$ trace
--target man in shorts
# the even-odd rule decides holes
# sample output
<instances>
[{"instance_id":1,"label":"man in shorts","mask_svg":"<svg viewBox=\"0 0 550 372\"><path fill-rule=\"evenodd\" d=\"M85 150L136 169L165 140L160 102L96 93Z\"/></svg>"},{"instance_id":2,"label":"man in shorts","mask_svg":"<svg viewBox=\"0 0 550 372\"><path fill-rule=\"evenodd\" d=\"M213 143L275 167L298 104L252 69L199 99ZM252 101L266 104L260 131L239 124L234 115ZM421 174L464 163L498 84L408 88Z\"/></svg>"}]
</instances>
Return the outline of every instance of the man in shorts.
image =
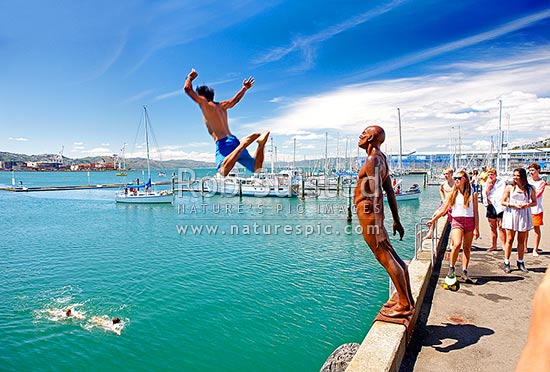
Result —
<instances>
[{"instance_id":1,"label":"man in shorts","mask_svg":"<svg viewBox=\"0 0 550 372\"><path fill-rule=\"evenodd\" d=\"M492 244L488 251L497 251L497 237L500 237L503 248L506 242L506 233L502 226L502 220L504 208L501 203L506 184L503 180L497 178L497 173L495 168L490 168L487 172L488 177L484 191L486 196L485 200L487 209L486 216L490 225Z\"/></svg>"},{"instance_id":2,"label":"man in shorts","mask_svg":"<svg viewBox=\"0 0 550 372\"><path fill-rule=\"evenodd\" d=\"M543 225L543 210L542 201L543 195L546 185L545 180L540 177L540 166L538 163L534 163L529 166L528 170L531 177L531 180L530 184L534 187L536 195L537 201L537 206L531 207L533 226L534 231L535 235L535 245L532 252L533 256L539 256L539 248L541 237L541 228L539 227Z\"/></svg>"},{"instance_id":3,"label":"man in shorts","mask_svg":"<svg viewBox=\"0 0 550 372\"><path fill-rule=\"evenodd\" d=\"M238 161L252 172L259 172L263 166L264 156L264 148L269 136L269 131L260 136L260 133L253 133L245 137L240 141L230 132L228 123L227 110L235 106L244 96L247 90L253 86L254 82L254 78L250 77L247 79L243 80L242 87L233 98L219 102L214 102L214 90L207 86L201 86L197 88L196 92L193 90L192 81L199 75L194 68L187 76L184 87L185 91L190 98L198 104L201 109L206 127L216 143L216 161L218 172L223 176L227 176ZM246 148L255 141L259 144L254 157L250 156Z\"/></svg>"}]
</instances>

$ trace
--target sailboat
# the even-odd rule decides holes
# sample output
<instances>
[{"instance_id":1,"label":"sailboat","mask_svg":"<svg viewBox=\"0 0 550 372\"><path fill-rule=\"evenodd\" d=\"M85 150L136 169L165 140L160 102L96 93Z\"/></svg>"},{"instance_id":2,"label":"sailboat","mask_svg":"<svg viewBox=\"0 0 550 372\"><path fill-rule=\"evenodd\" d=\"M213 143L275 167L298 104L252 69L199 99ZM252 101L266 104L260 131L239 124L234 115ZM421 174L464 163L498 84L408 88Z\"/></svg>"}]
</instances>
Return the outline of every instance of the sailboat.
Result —
<instances>
[{"instance_id":1,"label":"sailboat","mask_svg":"<svg viewBox=\"0 0 550 372\"><path fill-rule=\"evenodd\" d=\"M403 191L401 190L402 184L402 179L396 180L394 178L394 182L393 186L395 195L397 201L414 200L418 200L421 194L421 190L418 184L414 184L410 186L407 190ZM398 113L399 133L399 158L398 169L400 174L403 174L402 157L402 138L401 125L400 110L401 109L397 108Z\"/></svg>"},{"instance_id":2,"label":"sailboat","mask_svg":"<svg viewBox=\"0 0 550 372\"><path fill-rule=\"evenodd\" d=\"M126 143L124 143L122 149L120 150L120 154L118 158L118 168L119 172L115 174L117 175L115 176L127 176L127 174L125 171L126 167L125 162L125 153Z\"/></svg>"},{"instance_id":3,"label":"sailboat","mask_svg":"<svg viewBox=\"0 0 550 372\"><path fill-rule=\"evenodd\" d=\"M153 185L151 181L150 156L149 147L149 120L146 106L143 106L144 111L143 116L145 132L145 137L147 161L147 177L148 181L144 184L138 185L129 184L120 192L115 195L115 201L118 203L145 204L172 203L173 199L173 192L169 190L160 191L160 192L153 190Z\"/></svg>"}]
</instances>

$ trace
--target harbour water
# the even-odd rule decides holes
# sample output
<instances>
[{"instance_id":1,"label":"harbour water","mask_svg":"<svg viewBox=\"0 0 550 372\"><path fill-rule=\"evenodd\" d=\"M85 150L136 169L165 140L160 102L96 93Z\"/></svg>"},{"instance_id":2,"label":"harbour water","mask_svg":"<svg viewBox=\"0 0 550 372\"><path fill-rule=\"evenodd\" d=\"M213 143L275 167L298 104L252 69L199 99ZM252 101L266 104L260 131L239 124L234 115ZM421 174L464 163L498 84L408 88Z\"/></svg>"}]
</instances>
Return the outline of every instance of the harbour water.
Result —
<instances>
[{"instance_id":1,"label":"harbour water","mask_svg":"<svg viewBox=\"0 0 550 372\"><path fill-rule=\"evenodd\" d=\"M1 218L3 230L0 248L0 369L12 371L153 371L318 371L329 354L343 342L361 342L382 303L387 299L389 279L357 232L357 219L348 225L346 221L347 196L299 199L204 197L188 193L178 196L174 205L117 205L114 201L115 189L86 190L22 193L0 192ZM419 200L400 203L400 214L407 233L403 241L392 239L392 243L403 259L410 259L413 254L415 222L432 213L438 203L437 188L427 188ZM32 173L16 172L16 183L33 186L105 184L123 182L112 172L72 173ZM65 309L71 305L84 312L88 319L92 316L120 317L125 324L120 336L90 325L86 320L50 320L47 309ZM0 186L11 185L11 172L0 172ZM407 176L403 184L421 183L421 176ZM142 178L141 172L130 173L127 179ZM386 227L391 228L391 214L386 211Z\"/></svg>"}]
</instances>

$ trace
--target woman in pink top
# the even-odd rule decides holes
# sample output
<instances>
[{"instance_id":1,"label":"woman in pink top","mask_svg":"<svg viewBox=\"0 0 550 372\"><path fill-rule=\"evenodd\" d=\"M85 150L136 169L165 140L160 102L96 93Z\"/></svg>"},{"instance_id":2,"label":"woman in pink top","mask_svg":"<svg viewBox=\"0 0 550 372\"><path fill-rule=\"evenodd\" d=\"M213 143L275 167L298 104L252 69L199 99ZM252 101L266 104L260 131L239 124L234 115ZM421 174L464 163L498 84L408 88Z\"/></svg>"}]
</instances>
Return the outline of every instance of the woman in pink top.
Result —
<instances>
[{"instance_id":1,"label":"woman in pink top","mask_svg":"<svg viewBox=\"0 0 550 372\"><path fill-rule=\"evenodd\" d=\"M449 208L452 208L451 237L452 248L450 258L450 264L448 276L451 277L455 275L455 266L461 247L463 250L463 257L462 261L463 271L463 278L468 279L467 273L472 243L473 239L477 239L479 235L478 196L476 192L472 192L472 190L467 173L463 171L458 171L453 177L455 183L452 191L447 197L443 208L438 211L427 224L430 226L439 218L445 214Z\"/></svg>"}]
</instances>

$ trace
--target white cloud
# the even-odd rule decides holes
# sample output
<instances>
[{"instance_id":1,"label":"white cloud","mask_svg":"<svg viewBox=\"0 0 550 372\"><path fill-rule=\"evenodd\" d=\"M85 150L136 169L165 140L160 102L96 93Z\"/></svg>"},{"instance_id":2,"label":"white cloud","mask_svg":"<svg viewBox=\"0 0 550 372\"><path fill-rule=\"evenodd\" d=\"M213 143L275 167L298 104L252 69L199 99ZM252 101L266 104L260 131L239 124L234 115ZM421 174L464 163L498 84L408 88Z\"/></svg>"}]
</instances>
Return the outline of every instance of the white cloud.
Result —
<instances>
[{"instance_id":1,"label":"white cloud","mask_svg":"<svg viewBox=\"0 0 550 372\"><path fill-rule=\"evenodd\" d=\"M97 147L91 149L80 151L87 156L110 156L114 153L109 148L101 147Z\"/></svg>"},{"instance_id":2,"label":"white cloud","mask_svg":"<svg viewBox=\"0 0 550 372\"><path fill-rule=\"evenodd\" d=\"M82 142L74 142L73 145L77 146L81 146L85 144Z\"/></svg>"},{"instance_id":3,"label":"white cloud","mask_svg":"<svg viewBox=\"0 0 550 372\"><path fill-rule=\"evenodd\" d=\"M123 103L130 103L138 101L143 101L147 96L151 95L153 91L152 89L148 89L138 93L124 100Z\"/></svg>"},{"instance_id":4,"label":"white cloud","mask_svg":"<svg viewBox=\"0 0 550 372\"><path fill-rule=\"evenodd\" d=\"M397 59L393 61L386 61L378 67L365 72L359 75L364 78L379 75L386 72L393 71L399 68L412 65L449 52L465 48L469 46L475 45L485 41L494 39L512 32L519 30L546 19L550 17L550 10L545 10L514 20L491 30L475 35L451 42ZM488 68L493 68L496 66L491 66Z\"/></svg>"},{"instance_id":5,"label":"white cloud","mask_svg":"<svg viewBox=\"0 0 550 372\"><path fill-rule=\"evenodd\" d=\"M550 48L544 46L526 53L521 53L507 59L499 59L494 68L489 62L481 69L473 68L470 64L468 69L411 78L388 80L345 86L338 90L298 99L283 107L279 115L267 120L242 125L242 127L260 131L269 130L277 137L283 137L285 142L293 137L303 136L301 140L317 140L317 148L324 149L324 132L329 131L329 152L335 154L335 137L339 133L341 154L344 138L352 138L354 142L365 127L372 124L380 125L385 128L387 135L385 150L398 151L398 131L397 106L401 111L404 153L416 149L421 151L448 144L450 136L457 137L459 126L463 148L486 150L490 148L491 136L496 142L499 117L499 99L503 102L501 130L508 130L508 113L510 118L510 141L512 145L519 144L550 136L550 103L548 82L542 76L550 76Z\"/></svg>"},{"instance_id":6,"label":"white cloud","mask_svg":"<svg viewBox=\"0 0 550 372\"><path fill-rule=\"evenodd\" d=\"M174 97L183 94L183 89L179 89L177 90L163 94L156 96L152 99L155 101L158 101Z\"/></svg>"},{"instance_id":7,"label":"white cloud","mask_svg":"<svg viewBox=\"0 0 550 372\"><path fill-rule=\"evenodd\" d=\"M153 160L178 160L187 159L199 161L214 162L215 160L215 155L212 149L212 143L200 142L187 144L185 146L177 145L169 145L161 146L160 149L150 149L150 158ZM131 158L137 157L142 158L146 158L146 152L144 148L138 150L137 147L134 151L126 154L126 157Z\"/></svg>"},{"instance_id":8,"label":"white cloud","mask_svg":"<svg viewBox=\"0 0 550 372\"><path fill-rule=\"evenodd\" d=\"M335 24L320 31L314 34L306 36L301 36L294 39L289 46L273 48L257 58L254 62L258 64L268 63L280 60L289 54L295 52L301 52L303 59L301 65L296 67L297 70L307 70L312 66L315 53L315 48L321 43L339 34L364 23L376 17L391 11L407 0L394 0L354 16L342 22Z\"/></svg>"},{"instance_id":9,"label":"white cloud","mask_svg":"<svg viewBox=\"0 0 550 372\"><path fill-rule=\"evenodd\" d=\"M322 134L310 133L312 132L308 133L305 133L296 135L292 138L296 138L297 141L306 141L324 139L326 135Z\"/></svg>"},{"instance_id":10,"label":"white cloud","mask_svg":"<svg viewBox=\"0 0 550 372\"><path fill-rule=\"evenodd\" d=\"M7 139L14 141L21 142L25 142L29 141L29 139L24 137L19 137L13 138L15 137L10 137Z\"/></svg>"}]
</instances>

